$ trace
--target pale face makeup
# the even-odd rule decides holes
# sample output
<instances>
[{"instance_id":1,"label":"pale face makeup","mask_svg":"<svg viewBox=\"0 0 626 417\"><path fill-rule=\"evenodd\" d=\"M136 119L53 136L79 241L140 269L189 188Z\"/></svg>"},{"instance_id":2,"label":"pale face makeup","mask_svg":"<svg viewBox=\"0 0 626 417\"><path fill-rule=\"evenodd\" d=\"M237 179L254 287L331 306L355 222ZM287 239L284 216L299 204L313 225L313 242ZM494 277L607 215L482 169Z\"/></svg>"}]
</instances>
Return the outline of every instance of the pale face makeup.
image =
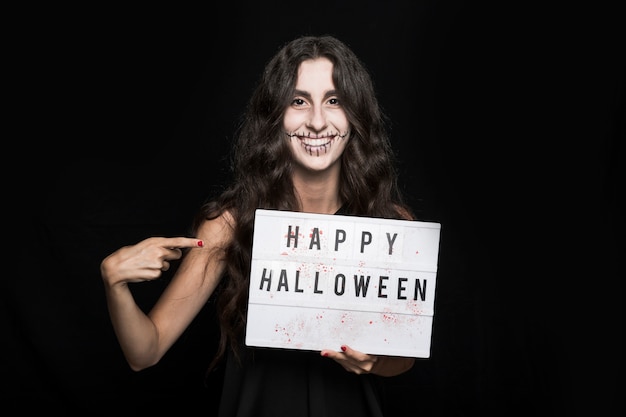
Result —
<instances>
[{"instance_id":1,"label":"pale face makeup","mask_svg":"<svg viewBox=\"0 0 626 417\"><path fill-rule=\"evenodd\" d=\"M293 156L297 166L306 170L322 171L339 164L339 159L345 148L349 135L349 122L336 94L332 78L333 65L327 58L319 58L314 60L307 60L300 63L294 97L284 116L283 125L285 131L289 138Z\"/></svg>"}]
</instances>

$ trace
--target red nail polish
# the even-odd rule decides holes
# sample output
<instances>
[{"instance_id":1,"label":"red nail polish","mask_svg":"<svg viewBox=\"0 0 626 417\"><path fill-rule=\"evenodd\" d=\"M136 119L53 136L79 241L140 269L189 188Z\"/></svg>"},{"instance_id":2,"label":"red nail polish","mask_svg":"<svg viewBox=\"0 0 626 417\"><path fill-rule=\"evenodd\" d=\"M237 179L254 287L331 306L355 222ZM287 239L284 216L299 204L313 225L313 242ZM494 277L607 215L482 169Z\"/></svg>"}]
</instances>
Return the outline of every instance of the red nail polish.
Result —
<instances>
[{"instance_id":1,"label":"red nail polish","mask_svg":"<svg viewBox=\"0 0 626 417\"><path fill-rule=\"evenodd\" d=\"M347 349L347 347L345 346L341 346L341 350L345 352Z\"/></svg>"},{"instance_id":2,"label":"red nail polish","mask_svg":"<svg viewBox=\"0 0 626 417\"><path fill-rule=\"evenodd\" d=\"M325 351L322 355L322 356L327 357L328 355L327 351L326 353Z\"/></svg>"},{"instance_id":3,"label":"red nail polish","mask_svg":"<svg viewBox=\"0 0 626 417\"><path fill-rule=\"evenodd\" d=\"M203 247L203 241L201 240L200 239L197 243L197 244L199 247Z\"/></svg>"}]
</instances>

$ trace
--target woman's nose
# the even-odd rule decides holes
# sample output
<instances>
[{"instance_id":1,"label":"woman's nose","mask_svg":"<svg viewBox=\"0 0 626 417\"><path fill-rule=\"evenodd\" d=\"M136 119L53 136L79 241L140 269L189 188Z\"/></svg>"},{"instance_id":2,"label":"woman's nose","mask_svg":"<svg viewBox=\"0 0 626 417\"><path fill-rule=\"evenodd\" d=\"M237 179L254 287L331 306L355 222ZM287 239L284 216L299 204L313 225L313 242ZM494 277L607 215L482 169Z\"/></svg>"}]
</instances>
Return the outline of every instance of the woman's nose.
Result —
<instances>
[{"instance_id":1,"label":"woman's nose","mask_svg":"<svg viewBox=\"0 0 626 417\"><path fill-rule=\"evenodd\" d=\"M327 127L326 116L322 108L320 107L313 107L310 112L308 122L307 121L308 126L314 130L319 132Z\"/></svg>"}]
</instances>

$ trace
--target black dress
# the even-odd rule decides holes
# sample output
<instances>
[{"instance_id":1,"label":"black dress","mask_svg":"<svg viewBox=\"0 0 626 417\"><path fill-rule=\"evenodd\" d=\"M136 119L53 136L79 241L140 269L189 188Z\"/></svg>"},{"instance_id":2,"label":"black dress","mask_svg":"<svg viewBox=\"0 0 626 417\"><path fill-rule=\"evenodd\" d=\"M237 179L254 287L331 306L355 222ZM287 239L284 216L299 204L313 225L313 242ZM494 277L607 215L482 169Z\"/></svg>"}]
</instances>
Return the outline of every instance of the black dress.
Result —
<instances>
[{"instance_id":1,"label":"black dress","mask_svg":"<svg viewBox=\"0 0 626 417\"><path fill-rule=\"evenodd\" d=\"M220 417L382 417L382 378L373 374L359 375L347 371L335 361L321 356L319 351L291 350L240 346L241 363L238 363L233 352L229 351L226 361L219 412ZM336 214L346 214L343 206Z\"/></svg>"},{"instance_id":2,"label":"black dress","mask_svg":"<svg viewBox=\"0 0 626 417\"><path fill-rule=\"evenodd\" d=\"M241 347L242 360L240 365L231 351L227 357L219 413L219 417L336 417L382 417L381 394L381 377L372 374L358 375L347 371L332 359L322 357L319 352L294 350Z\"/></svg>"}]
</instances>

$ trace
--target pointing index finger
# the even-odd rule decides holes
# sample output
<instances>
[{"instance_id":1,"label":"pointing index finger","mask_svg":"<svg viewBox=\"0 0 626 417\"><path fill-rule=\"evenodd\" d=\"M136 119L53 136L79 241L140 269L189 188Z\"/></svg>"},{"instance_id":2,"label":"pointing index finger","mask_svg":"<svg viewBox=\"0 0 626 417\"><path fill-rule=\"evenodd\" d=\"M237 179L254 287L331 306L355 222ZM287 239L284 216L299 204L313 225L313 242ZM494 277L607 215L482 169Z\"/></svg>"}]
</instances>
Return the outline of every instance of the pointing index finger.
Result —
<instances>
[{"instance_id":1,"label":"pointing index finger","mask_svg":"<svg viewBox=\"0 0 626 417\"><path fill-rule=\"evenodd\" d=\"M196 238L176 237L171 238L165 238L164 246L171 248L200 248L204 246L204 244L202 240Z\"/></svg>"}]
</instances>

